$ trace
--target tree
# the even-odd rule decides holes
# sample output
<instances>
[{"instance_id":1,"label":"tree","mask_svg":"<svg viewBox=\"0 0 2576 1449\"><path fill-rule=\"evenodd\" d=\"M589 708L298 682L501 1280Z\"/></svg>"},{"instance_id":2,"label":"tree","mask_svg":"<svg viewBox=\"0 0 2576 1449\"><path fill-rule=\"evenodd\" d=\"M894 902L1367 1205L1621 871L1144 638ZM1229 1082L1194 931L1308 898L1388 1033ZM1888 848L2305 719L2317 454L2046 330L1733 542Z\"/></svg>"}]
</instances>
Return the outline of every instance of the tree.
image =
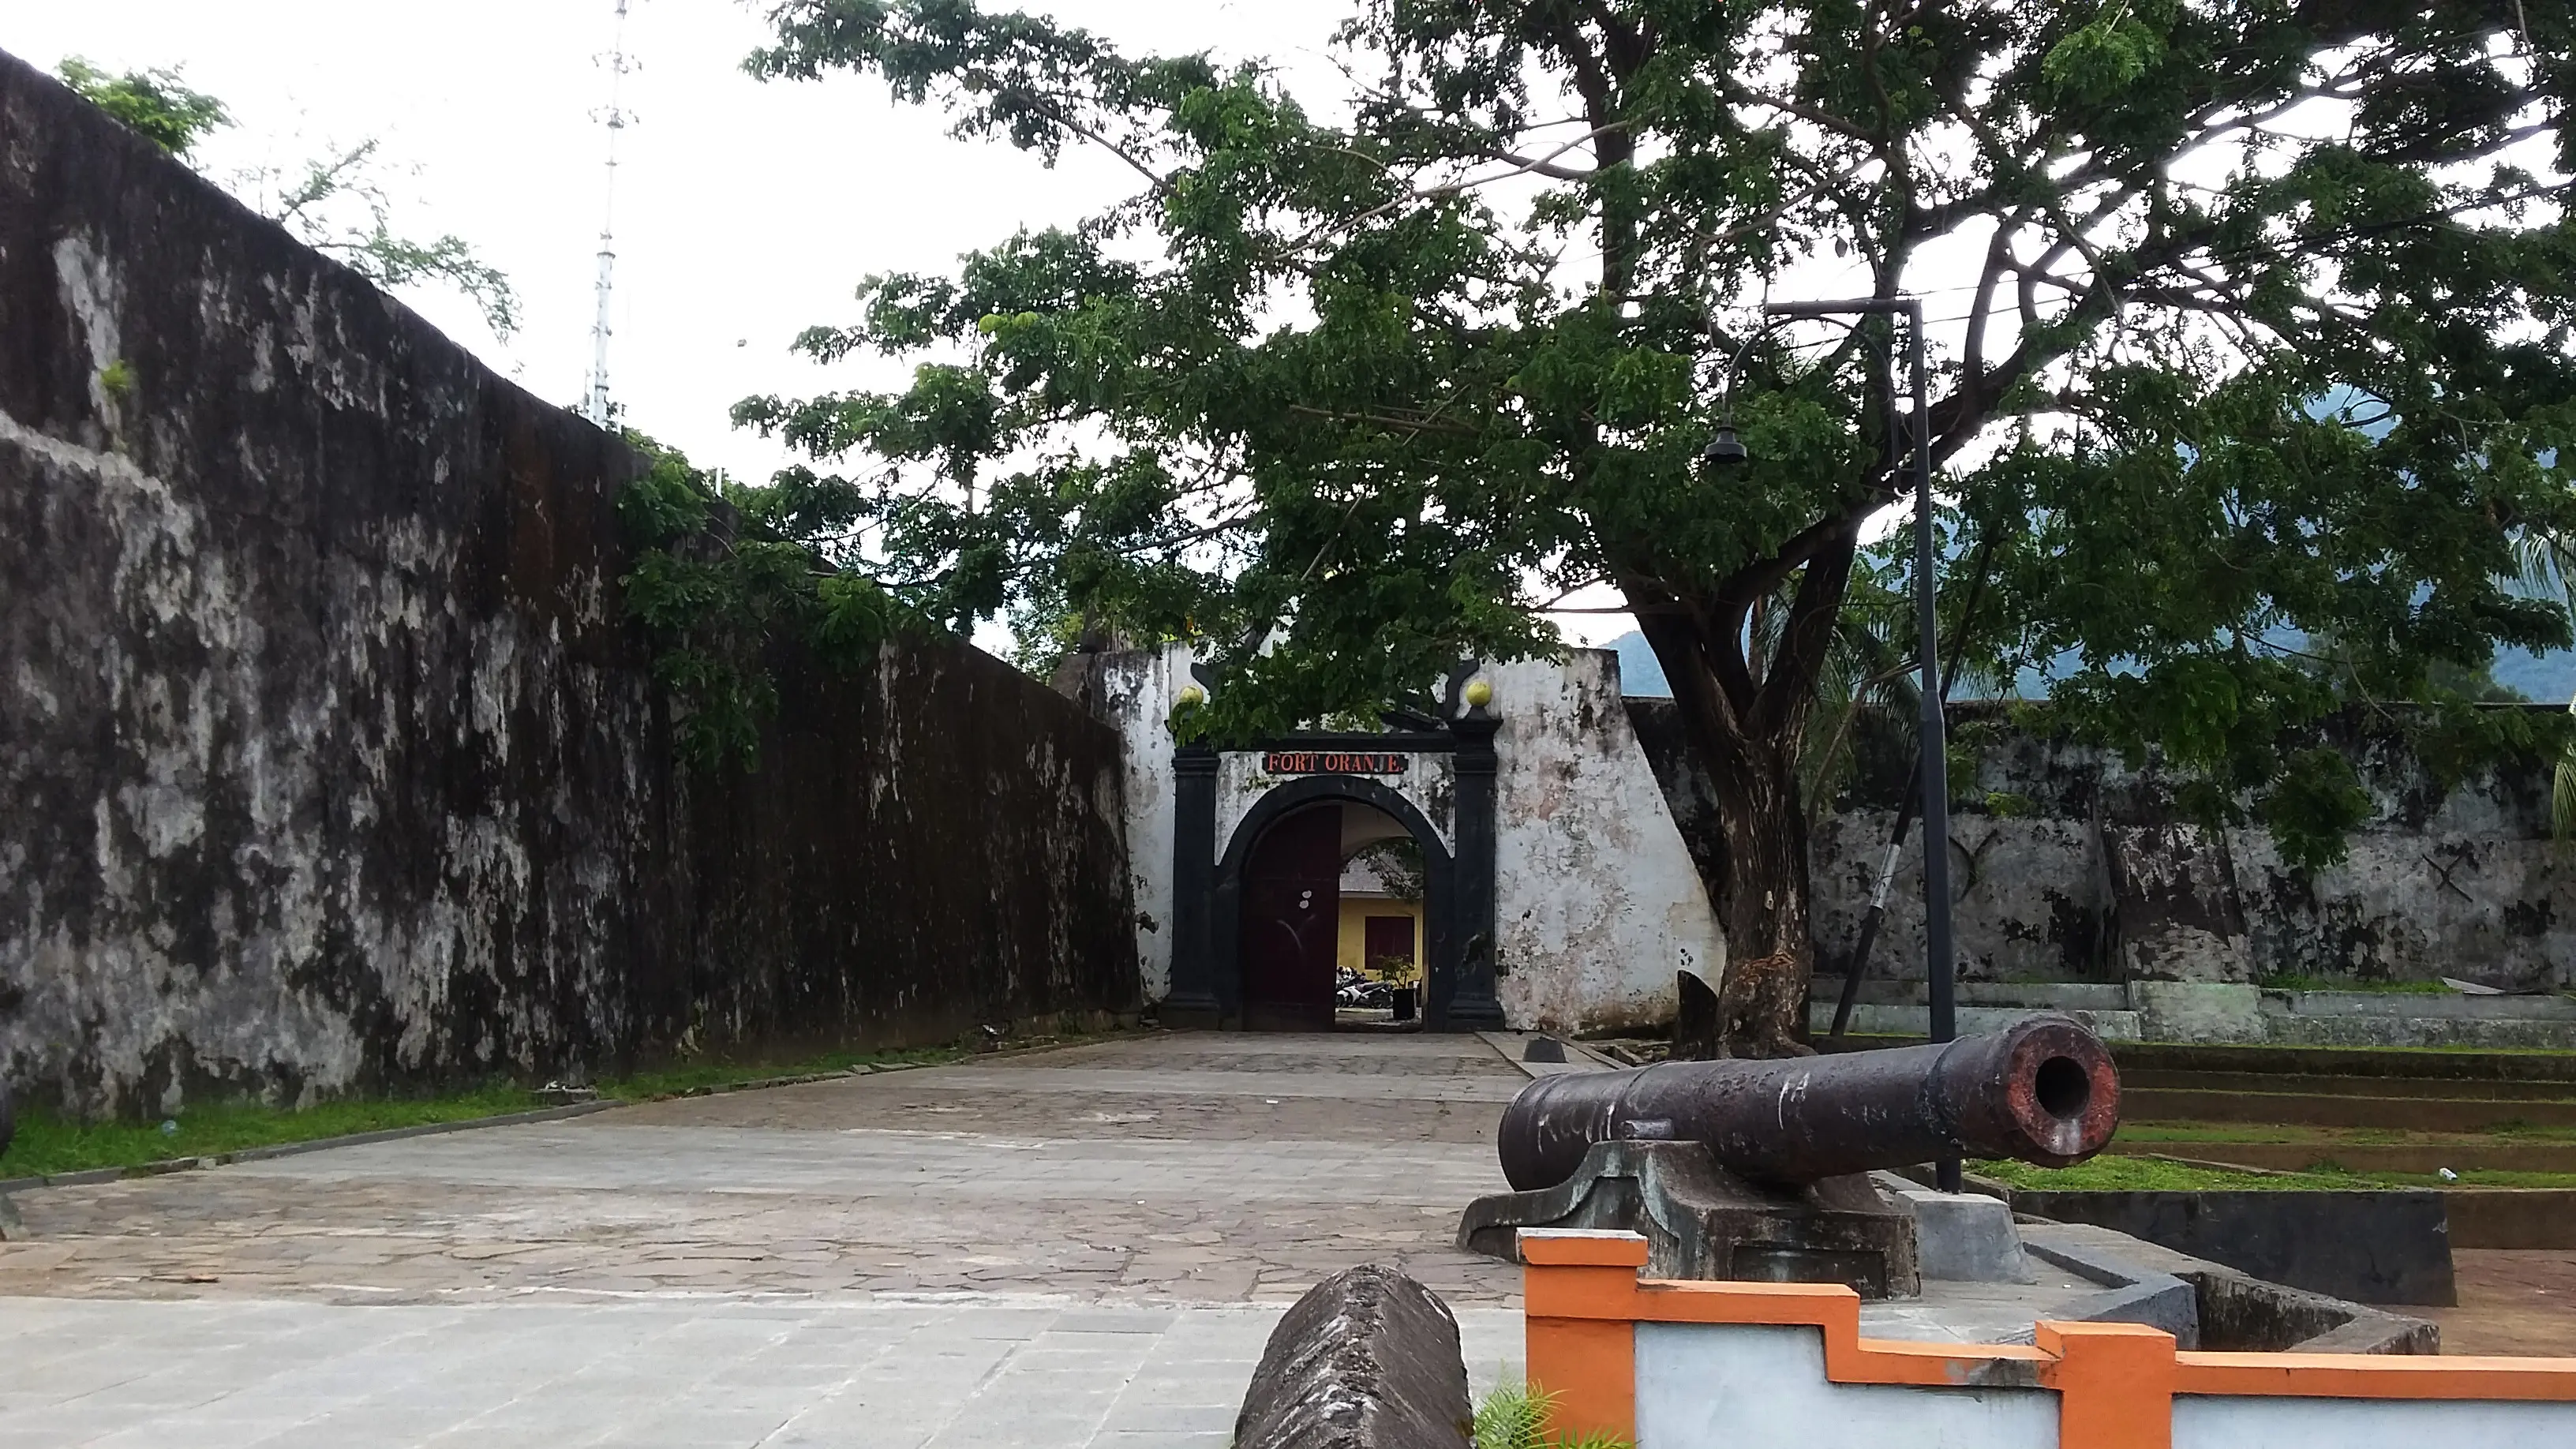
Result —
<instances>
[{"instance_id":1,"label":"tree","mask_svg":"<svg viewBox=\"0 0 2576 1449\"><path fill-rule=\"evenodd\" d=\"M869 278L859 320L799 340L817 360L873 351L918 363L908 389L746 400L736 416L848 471L788 474L881 531L873 563L896 595L957 626L1051 590L1090 617L1206 641L1225 673L1187 728L1243 738L1322 711L1410 697L1461 652L1501 658L1551 646L1540 607L1576 587L1614 585L1665 666L1693 752L1717 785L1724 850L1708 884L1734 959L1803 974L1812 961L1799 765L1855 575L1901 581L1902 555L1863 546L1868 524L1902 497L1885 330L1762 329L1765 297L1922 293L1939 323L1931 426L1949 558L1986 553L1989 665L2050 664L2063 727L2194 773L2212 819L2251 810L2300 863L2329 862L2368 805L2348 761L2280 741L2357 697L2430 706L2422 718L2493 748L2526 725L2475 710L2436 676L2510 646L2567 644L2567 610L2512 585L2516 545L2576 530L2576 236L2564 205L2575 164L2576 12L2433 0L1365 0L1337 34L1347 89L1308 105L1257 65L1121 53L1099 36L960 0L784 0L754 74L797 81L853 71L1038 157L1095 146L1136 173L1133 197L1077 225L1015 235L943 275ZM1693 466L1728 408L1753 457L1722 477ZM2309 668L2300 638L2341 640L2348 669Z\"/></svg>"},{"instance_id":2,"label":"tree","mask_svg":"<svg viewBox=\"0 0 2576 1449\"><path fill-rule=\"evenodd\" d=\"M391 230L392 204L386 191L380 142L370 137L348 146L334 146L297 168L253 167L221 179L226 188L314 249L334 257L382 289L424 282L449 286L472 301L495 336L505 340L517 329L518 299L506 275L482 261L468 243L449 233L424 243ZM204 137L234 123L228 109L215 97L188 88L177 70L161 69L110 75L77 56L64 59L57 73L77 93L174 156L193 164L192 153Z\"/></svg>"},{"instance_id":3,"label":"tree","mask_svg":"<svg viewBox=\"0 0 2576 1449\"><path fill-rule=\"evenodd\" d=\"M171 154L185 158L201 137L232 123L226 107L216 98L186 87L179 71L164 68L111 76L76 55L63 60L58 71L67 86Z\"/></svg>"}]
</instances>

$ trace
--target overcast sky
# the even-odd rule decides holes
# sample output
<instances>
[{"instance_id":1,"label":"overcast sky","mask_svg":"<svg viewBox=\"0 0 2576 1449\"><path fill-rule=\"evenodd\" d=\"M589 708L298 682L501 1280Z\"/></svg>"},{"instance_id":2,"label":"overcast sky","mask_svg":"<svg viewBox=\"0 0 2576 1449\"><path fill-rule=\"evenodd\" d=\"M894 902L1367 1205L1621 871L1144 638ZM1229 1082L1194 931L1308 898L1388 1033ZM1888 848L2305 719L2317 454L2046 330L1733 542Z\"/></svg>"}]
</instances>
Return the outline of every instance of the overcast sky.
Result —
<instances>
[{"instance_id":1,"label":"overcast sky","mask_svg":"<svg viewBox=\"0 0 2576 1449\"><path fill-rule=\"evenodd\" d=\"M632 0L625 45L636 64L622 99L637 121L620 139L611 392L633 424L741 477L765 477L785 456L726 422L728 407L753 392L807 393L860 380L789 356L786 343L805 326L854 318L853 286L873 271L950 268L958 254L1003 240L1016 228L1070 222L1131 192L1134 175L1098 153L1070 149L1055 170L1005 145L951 141L937 112L895 105L877 83L848 75L817 83L756 83L739 64L767 36L760 7L729 0ZM455 232L510 277L523 299L523 327L507 344L485 331L471 305L448 293L416 288L403 298L531 392L570 406L582 396L588 367L606 135L593 116L607 104L615 0L450 0L431 6L348 0L0 0L0 48L50 71L71 54L113 71L179 66L191 86L222 98L240 124L206 143L197 161L214 175L264 163L288 167L334 143L376 136L399 165L397 229L417 237ZM1338 82L1324 58L1330 28L1349 12L1342 0L1032 0L1031 6L1104 33L1126 48L1270 57L1292 81ZM1623 631L1625 620L1575 616L1568 632L1588 641Z\"/></svg>"}]
</instances>

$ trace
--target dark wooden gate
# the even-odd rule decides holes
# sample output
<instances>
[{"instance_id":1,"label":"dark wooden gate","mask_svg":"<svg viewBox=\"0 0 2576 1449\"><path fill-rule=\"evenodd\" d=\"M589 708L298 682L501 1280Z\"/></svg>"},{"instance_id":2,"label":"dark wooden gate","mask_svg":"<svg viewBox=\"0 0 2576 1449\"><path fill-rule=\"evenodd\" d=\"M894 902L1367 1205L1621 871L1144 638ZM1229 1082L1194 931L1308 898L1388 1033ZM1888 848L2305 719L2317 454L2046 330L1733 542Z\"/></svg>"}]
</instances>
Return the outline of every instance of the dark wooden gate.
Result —
<instances>
[{"instance_id":1,"label":"dark wooden gate","mask_svg":"<svg viewBox=\"0 0 2576 1449\"><path fill-rule=\"evenodd\" d=\"M1333 1028L1341 866L1341 807L1337 804L1320 804L1280 818L1257 842L1242 872L1241 941L1244 992L1243 1019L1246 1029L1329 1031Z\"/></svg>"}]
</instances>

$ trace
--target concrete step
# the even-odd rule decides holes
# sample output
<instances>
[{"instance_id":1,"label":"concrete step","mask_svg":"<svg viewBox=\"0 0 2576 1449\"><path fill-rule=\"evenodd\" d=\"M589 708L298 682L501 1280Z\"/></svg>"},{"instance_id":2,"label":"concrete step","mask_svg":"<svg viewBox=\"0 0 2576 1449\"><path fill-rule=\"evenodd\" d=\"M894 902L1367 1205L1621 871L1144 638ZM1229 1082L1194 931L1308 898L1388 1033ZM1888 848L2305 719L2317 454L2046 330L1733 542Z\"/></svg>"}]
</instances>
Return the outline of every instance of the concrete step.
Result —
<instances>
[{"instance_id":1,"label":"concrete step","mask_svg":"<svg viewBox=\"0 0 2576 1449\"><path fill-rule=\"evenodd\" d=\"M1973 1012L1980 1020L2006 1022L2039 1011L2060 1011L2090 1022L2105 1039L2186 1043L2371 1048L2439 1047L2496 1050L2576 1050L2576 998L2561 996L2483 996L2453 993L2279 990L2238 983L2137 981L2129 984L1960 982L1957 996L1963 1032ZM1921 981L1865 981L1848 1030L1858 1034L1919 1035L1929 1030L1926 989ZM1829 1030L1840 978L1818 976L1812 984L1811 1031Z\"/></svg>"},{"instance_id":2,"label":"concrete step","mask_svg":"<svg viewBox=\"0 0 2576 1449\"><path fill-rule=\"evenodd\" d=\"M2145 1042L2119 1044L2113 1053L2124 1074L2140 1071L2201 1074L2216 1073L2270 1076L2284 1074L2337 1079L2383 1079L2386 1087L2373 1086L2364 1094L2391 1095L2471 1096L2470 1085L2576 1098L2576 1053L2501 1051L2425 1051L2396 1049Z\"/></svg>"},{"instance_id":3,"label":"concrete step","mask_svg":"<svg viewBox=\"0 0 2576 1449\"><path fill-rule=\"evenodd\" d=\"M2139 1066L2122 1061L2121 1077L2124 1094L2144 1090L2287 1094L2297 1096L2399 1097L2482 1102L2551 1101L2576 1102L2576 1080L2509 1081L2378 1074L2335 1074L2241 1070L2208 1070Z\"/></svg>"},{"instance_id":4,"label":"concrete step","mask_svg":"<svg viewBox=\"0 0 2576 1449\"><path fill-rule=\"evenodd\" d=\"M2030 1017L2057 1011L2073 1017L2106 1041L2133 1041L2141 1039L2140 1013L2133 1011L1962 1004L1956 1010L1957 1033L1963 1036L1999 1031ZM1856 1007L1848 1029L1855 1035L1925 1037L1929 1031L1929 1007L1867 1004ZM1834 1003L1828 1000L1810 1004L1810 1033L1821 1037L1831 1029Z\"/></svg>"},{"instance_id":5,"label":"concrete step","mask_svg":"<svg viewBox=\"0 0 2576 1449\"><path fill-rule=\"evenodd\" d=\"M2576 1126L2576 1101L2446 1099L2416 1096L2369 1096L2334 1094L2301 1094L2139 1087L2123 1081L2120 1104L2122 1121L2250 1123L2440 1132L2472 1132L2513 1123L2537 1126Z\"/></svg>"}]
</instances>

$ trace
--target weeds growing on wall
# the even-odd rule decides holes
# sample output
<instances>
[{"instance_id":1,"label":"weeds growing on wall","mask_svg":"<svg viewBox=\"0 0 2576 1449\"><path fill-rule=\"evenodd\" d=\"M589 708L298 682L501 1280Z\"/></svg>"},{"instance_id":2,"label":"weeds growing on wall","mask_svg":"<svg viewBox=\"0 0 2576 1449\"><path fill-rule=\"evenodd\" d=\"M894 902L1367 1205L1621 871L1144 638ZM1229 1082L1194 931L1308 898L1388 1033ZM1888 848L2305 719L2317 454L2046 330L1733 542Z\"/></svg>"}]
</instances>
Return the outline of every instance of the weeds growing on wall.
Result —
<instances>
[{"instance_id":1,"label":"weeds growing on wall","mask_svg":"<svg viewBox=\"0 0 2576 1449\"><path fill-rule=\"evenodd\" d=\"M895 631L921 623L872 578L840 568L825 551L837 515L808 507L786 487L745 488L693 467L684 455L630 429L625 438L650 461L647 470L624 489L617 503L621 526L636 551L634 567L620 579L627 613L650 631L657 645L655 674L675 696L679 752L697 768L757 768L760 729L779 707L774 668L783 650L846 673L873 663L879 646Z\"/></svg>"}]
</instances>

